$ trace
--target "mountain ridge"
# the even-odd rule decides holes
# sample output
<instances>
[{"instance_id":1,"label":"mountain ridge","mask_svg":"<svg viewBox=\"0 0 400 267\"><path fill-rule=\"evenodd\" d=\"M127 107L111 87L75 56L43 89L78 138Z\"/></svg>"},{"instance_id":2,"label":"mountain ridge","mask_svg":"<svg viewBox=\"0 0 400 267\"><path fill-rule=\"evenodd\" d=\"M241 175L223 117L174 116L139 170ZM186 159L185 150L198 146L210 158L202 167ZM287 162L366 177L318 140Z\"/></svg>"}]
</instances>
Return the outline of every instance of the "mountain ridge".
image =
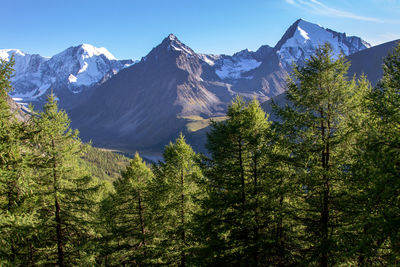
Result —
<instances>
[{"instance_id":1,"label":"mountain ridge","mask_svg":"<svg viewBox=\"0 0 400 267\"><path fill-rule=\"evenodd\" d=\"M230 56L226 55L220 55L198 54L172 33L164 39L136 64L121 71L110 79L96 88L91 97L70 112L73 126L79 129L84 140L92 139L94 143L100 146L109 145L118 148L148 150L159 150L182 131L189 139L195 141L191 136L196 134L192 132L192 128L201 129L210 118L220 118L224 116L228 104L238 94L248 99L256 98L262 102L285 91L286 79L289 70L274 47L262 46L255 52L245 49ZM330 36L330 41L339 42L339 38L332 37L332 33L321 27L318 30L323 32L324 36ZM340 50L336 53L352 50L344 44L334 44ZM320 27L302 20L297 22L304 28L309 27ZM304 52L308 51L310 43L306 42ZM299 57L297 63L304 59ZM311 38L314 33L308 34ZM301 44L299 49L304 49Z\"/></svg>"}]
</instances>

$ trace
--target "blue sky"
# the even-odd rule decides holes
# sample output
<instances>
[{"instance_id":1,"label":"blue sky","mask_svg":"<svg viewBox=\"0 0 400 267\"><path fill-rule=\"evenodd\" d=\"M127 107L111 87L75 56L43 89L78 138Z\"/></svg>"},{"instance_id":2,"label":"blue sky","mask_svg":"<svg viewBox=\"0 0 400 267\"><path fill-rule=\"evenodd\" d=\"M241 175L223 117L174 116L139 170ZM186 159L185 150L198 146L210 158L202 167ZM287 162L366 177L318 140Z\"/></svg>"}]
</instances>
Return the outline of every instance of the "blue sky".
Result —
<instances>
[{"instance_id":1,"label":"blue sky","mask_svg":"<svg viewBox=\"0 0 400 267\"><path fill-rule=\"evenodd\" d=\"M2 27L0 41L0 49L11 48L18 48L28 53L36 53L46 56L51 56L71 46L87 43L100 47L105 47L118 59L128 58L139 59L157 45L170 33L174 33L178 38L197 52L220 54L231 54L246 48L254 50L265 44L274 46L290 25L299 18L351 35L357 35L374 45L400 38L400 0L245 0L120 0L108 1L70 0L66 1L48 0L2 0L1 15Z\"/></svg>"}]
</instances>

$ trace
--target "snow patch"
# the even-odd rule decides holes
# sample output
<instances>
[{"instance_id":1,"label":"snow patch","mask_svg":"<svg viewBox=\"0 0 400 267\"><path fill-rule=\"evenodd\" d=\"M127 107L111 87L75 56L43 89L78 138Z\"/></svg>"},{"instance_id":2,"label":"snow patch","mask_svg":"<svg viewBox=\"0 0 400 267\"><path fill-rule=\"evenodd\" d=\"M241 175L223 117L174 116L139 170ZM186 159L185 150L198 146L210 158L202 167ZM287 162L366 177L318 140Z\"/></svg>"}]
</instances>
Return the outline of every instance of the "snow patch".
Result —
<instances>
[{"instance_id":1,"label":"snow patch","mask_svg":"<svg viewBox=\"0 0 400 267\"><path fill-rule=\"evenodd\" d=\"M310 39L307 32L300 28L300 27L296 28L298 29L300 34L305 40L309 40Z\"/></svg>"},{"instance_id":2,"label":"snow patch","mask_svg":"<svg viewBox=\"0 0 400 267\"><path fill-rule=\"evenodd\" d=\"M82 44L81 47L86 53L84 55L85 57L89 57L98 56L104 55L107 59L112 60L117 60L106 48L102 47L98 48L93 46L94 45L86 44Z\"/></svg>"},{"instance_id":3,"label":"snow patch","mask_svg":"<svg viewBox=\"0 0 400 267\"><path fill-rule=\"evenodd\" d=\"M237 61L230 59L224 59L223 62L222 66L218 69L216 70L216 74L222 79L237 79L241 78L242 73L249 71L256 68L260 66L261 63L254 59L250 59L246 58L247 59L241 59Z\"/></svg>"},{"instance_id":4,"label":"snow patch","mask_svg":"<svg viewBox=\"0 0 400 267\"><path fill-rule=\"evenodd\" d=\"M72 74L70 74L68 78L68 81L71 83L76 83L77 81L77 77Z\"/></svg>"},{"instance_id":5,"label":"snow patch","mask_svg":"<svg viewBox=\"0 0 400 267\"><path fill-rule=\"evenodd\" d=\"M198 54L199 58L206 63L211 66L213 66L217 63L215 62L218 61L221 57L220 55L204 54Z\"/></svg>"}]
</instances>

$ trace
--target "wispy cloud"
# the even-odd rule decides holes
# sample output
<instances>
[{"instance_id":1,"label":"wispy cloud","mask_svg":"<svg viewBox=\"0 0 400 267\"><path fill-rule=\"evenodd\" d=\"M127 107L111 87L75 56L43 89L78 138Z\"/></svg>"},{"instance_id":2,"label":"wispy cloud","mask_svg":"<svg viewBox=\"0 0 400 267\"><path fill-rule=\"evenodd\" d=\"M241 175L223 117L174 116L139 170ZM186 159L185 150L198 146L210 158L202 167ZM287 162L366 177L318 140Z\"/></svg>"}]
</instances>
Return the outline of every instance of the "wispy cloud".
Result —
<instances>
[{"instance_id":1,"label":"wispy cloud","mask_svg":"<svg viewBox=\"0 0 400 267\"><path fill-rule=\"evenodd\" d=\"M285 0L286 3L287 1L287 3L292 5L296 5L296 2L293 0Z\"/></svg>"},{"instance_id":2,"label":"wispy cloud","mask_svg":"<svg viewBox=\"0 0 400 267\"><path fill-rule=\"evenodd\" d=\"M298 6L306 9L311 12L321 15L335 17L347 18L352 19L372 22L381 23L398 23L400 22L389 21L383 20L378 18L365 16L361 16L351 12L330 7L324 4L317 0L285 0L285 2L291 5Z\"/></svg>"}]
</instances>

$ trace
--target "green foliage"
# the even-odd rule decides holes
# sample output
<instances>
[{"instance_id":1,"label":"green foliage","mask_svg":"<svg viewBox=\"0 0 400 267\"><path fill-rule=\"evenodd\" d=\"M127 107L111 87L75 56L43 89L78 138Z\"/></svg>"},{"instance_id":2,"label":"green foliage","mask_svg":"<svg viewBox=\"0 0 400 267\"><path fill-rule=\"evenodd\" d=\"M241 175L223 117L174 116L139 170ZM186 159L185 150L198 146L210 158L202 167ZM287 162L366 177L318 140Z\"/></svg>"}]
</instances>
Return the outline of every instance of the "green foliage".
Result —
<instances>
[{"instance_id":1,"label":"green foliage","mask_svg":"<svg viewBox=\"0 0 400 267\"><path fill-rule=\"evenodd\" d=\"M159 241L160 258L161 262L170 265L177 265L184 266L191 263L193 257L192 252L193 247L196 245L193 233L194 214L199 210L199 206L196 201L200 196L200 189L197 184L202 177L202 173L198 164L198 156L186 142L182 134L178 138L175 143L171 143L166 147L163 155L164 161L154 166L155 179L151 186L153 194L153 208L158 214L157 220L158 224L156 236Z\"/></svg>"},{"instance_id":2,"label":"green foliage","mask_svg":"<svg viewBox=\"0 0 400 267\"><path fill-rule=\"evenodd\" d=\"M365 91L365 83L361 82L359 87L355 80L349 80L346 76L349 65L342 56L334 59L329 44L318 48L304 66L295 66L292 77L288 82L287 100L291 103L285 107L277 110L283 121L278 130L285 137L284 144L290 152L291 166L295 174L293 180L298 189L293 192L299 200L293 203L296 211L296 218L298 225L304 227L301 238L304 242L301 262L308 264L318 264L322 266L333 265L337 262L342 261L343 252L347 250L346 246L342 243L343 227L347 221L343 212L348 202L346 183L351 178L346 170L352 163L352 130L349 126L352 121L357 119L358 114L354 114L354 104L359 102Z\"/></svg>"},{"instance_id":3,"label":"green foliage","mask_svg":"<svg viewBox=\"0 0 400 267\"><path fill-rule=\"evenodd\" d=\"M60 266L71 265L90 265L94 261L90 243L96 234L93 230L96 194L98 190L98 184L83 170L79 166L79 161L84 147L78 137L78 132L71 130L69 126L70 122L66 113L59 110L54 95L50 95L43 111L34 120L34 125L38 133L33 137L33 141L37 148L36 163L38 174L36 182L40 187L37 193L37 202L40 224L37 229L40 242L39 247L41 254L37 255L39 264L56 264Z\"/></svg>"},{"instance_id":4,"label":"green foliage","mask_svg":"<svg viewBox=\"0 0 400 267\"><path fill-rule=\"evenodd\" d=\"M363 104L363 108L368 111L368 117L362 121L359 130L359 136L357 145L358 149L354 156L358 159L352 168L357 184L353 186L359 192L353 198L357 200L357 204L354 208L353 216L357 218L358 224L356 253L360 265L378 266L382 265L395 266L400 264L400 197L400 87L400 44L385 58L383 68L383 78L369 95Z\"/></svg>"},{"instance_id":5,"label":"green foliage","mask_svg":"<svg viewBox=\"0 0 400 267\"><path fill-rule=\"evenodd\" d=\"M28 137L22 122L17 121L11 112L8 102L10 99L7 94L12 88L9 81L13 71L12 67L14 63L13 58L9 62L1 61L0 70L0 265L26 265L31 264L30 254L31 250L29 243L32 237L31 230L37 222L34 217L35 207L29 200L32 195L32 172L29 168L29 162L31 158L29 151Z\"/></svg>"},{"instance_id":6,"label":"green foliage","mask_svg":"<svg viewBox=\"0 0 400 267\"><path fill-rule=\"evenodd\" d=\"M270 174L269 162L274 148L272 140L272 132L266 115L261 109L258 102L254 100L247 105L239 96L228 109L226 121L213 123L211 131L208 135L207 147L211 154L211 158L206 171L207 181L206 187L207 195L203 202L203 210L199 218L204 236L204 247L202 252L210 264L235 265L258 265L262 262L274 263L277 252L273 247L277 248L276 227L282 226L281 217L276 216L282 209L278 205L282 200L277 196L278 192L277 181Z\"/></svg>"},{"instance_id":7,"label":"green foliage","mask_svg":"<svg viewBox=\"0 0 400 267\"><path fill-rule=\"evenodd\" d=\"M93 177L97 177L99 180L104 181L112 182L119 178L121 171L123 171L129 163L129 158L126 157L120 154L94 147L88 146L82 157L83 161L81 161L84 168L88 169L88 170Z\"/></svg>"},{"instance_id":8,"label":"green foliage","mask_svg":"<svg viewBox=\"0 0 400 267\"><path fill-rule=\"evenodd\" d=\"M107 265L149 265L152 263L153 229L151 228L153 224L153 215L151 214L150 201L151 192L148 191L148 186L153 178L152 171L143 161L137 153L133 159L122 173L121 177L114 182L115 193L110 194L102 203L101 216L102 224L105 230L102 241L103 245L102 261Z\"/></svg>"},{"instance_id":9,"label":"green foliage","mask_svg":"<svg viewBox=\"0 0 400 267\"><path fill-rule=\"evenodd\" d=\"M229 107L226 119L212 122L207 142L210 158L196 154L181 134L177 140L164 148L163 161L149 168L137 153L131 161L120 155L82 144L66 113L59 110L54 95L50 95L43 111L34 115L25 122L18 121L10 110L8 92L13 89L10 84L13 61L0 61L0 266L151 266L155 265L196 266L399 266L400 259L400 44L385 58L383 78L373 90L365 76L358 80L347 78L348 64L342 55L334 59L330 46L325 45L318 48L304 66L295 66L288 81L287 104L284 108L273 107L281 121L271 123L256 100L247 103L238 96Z\"/></svg>"}]
</instances>

